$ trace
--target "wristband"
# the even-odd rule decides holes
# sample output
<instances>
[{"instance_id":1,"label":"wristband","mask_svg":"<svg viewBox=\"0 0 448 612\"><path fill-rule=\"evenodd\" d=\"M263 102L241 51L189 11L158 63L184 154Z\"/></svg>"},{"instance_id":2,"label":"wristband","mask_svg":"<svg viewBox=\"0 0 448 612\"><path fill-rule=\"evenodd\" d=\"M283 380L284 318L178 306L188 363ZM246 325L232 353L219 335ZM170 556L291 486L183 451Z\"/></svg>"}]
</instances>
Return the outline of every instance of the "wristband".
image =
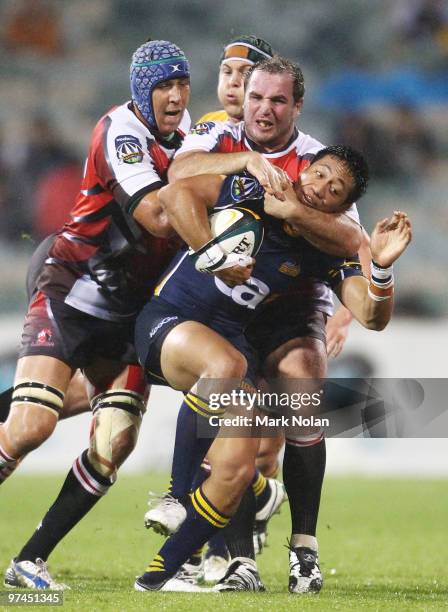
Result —
<instances>
[{"instance_id":1,"label":"wristband","mask_svg":"<svg viewBox=\"0 0 448 612\"><path fill-rule=\"evenodd\" d=\"M394 281L393 270L393 266L387 267L381 267L373 261L371 263L371 277L370 281L371 285L375 286L379 288L387 288L393 286Z\"/></svg>"},{"instance_id":2,"label":"wristband","mask_svg":"<svg viewBox=\"0 0 448 612\"><path fill-rule=\"evenodd\" d=\"M191 249L189 251L189 256L193 259L195 267L199 272L212 273L215 271L220 269L220 266L226 261L226 255L218 244L213 240L207 243L196 252Z\"/></svg>"}]
</instances>

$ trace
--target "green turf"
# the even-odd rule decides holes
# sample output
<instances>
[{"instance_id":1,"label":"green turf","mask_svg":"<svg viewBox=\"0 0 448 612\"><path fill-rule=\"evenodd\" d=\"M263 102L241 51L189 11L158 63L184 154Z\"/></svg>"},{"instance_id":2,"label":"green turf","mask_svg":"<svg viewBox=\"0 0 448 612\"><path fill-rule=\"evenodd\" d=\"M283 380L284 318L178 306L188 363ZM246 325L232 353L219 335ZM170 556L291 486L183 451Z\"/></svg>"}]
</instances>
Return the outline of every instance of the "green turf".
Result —
<instances>
[{"instance_id":1,"label":"green turf","mask_svg":"<svg viewBox=\"0 0 448 612\"><path fill-rule=\"evenodd\" d=\"M222 610L346 610L440 610L448 608L448 564L446 526L448 491L447 481L342 479L327 479L322 502L319 534L321 564L325 578L324 590L317 596L292 596L287 593L287 553L284 547L289 530L287 508L272 520L269 532L269 546L259 558L259 567L268 590L266 594L204 594L136 593L132 588L134 577L142 571L161 543L161 538L146 531L141 525L148 490L162 490L166 480L158 475L144 477L123 476L107 496L51 556L51 567L56 578L71 585L72 590L65 593L64 610L199 610L203 612ZM0 489L0 564L5 567L35 526L59 489L61 477L25 477L18 474Z\"/></svg>"}]
</instances>

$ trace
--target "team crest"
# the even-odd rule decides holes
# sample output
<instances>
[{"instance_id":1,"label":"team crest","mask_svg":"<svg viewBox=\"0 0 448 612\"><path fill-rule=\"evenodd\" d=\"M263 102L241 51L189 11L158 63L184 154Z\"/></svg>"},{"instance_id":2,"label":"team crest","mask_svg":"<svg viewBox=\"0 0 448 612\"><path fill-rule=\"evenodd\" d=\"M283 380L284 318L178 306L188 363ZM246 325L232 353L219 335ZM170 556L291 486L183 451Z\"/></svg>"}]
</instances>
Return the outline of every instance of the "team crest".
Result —
<instances>
[{"instance_id":1,"label":"team crest","mask_svg":"<svg viewBox=\"0 0 448 612\"><path fill-rule=\"evenodd\" d=\"M199 123L194 126L190 131L190 135L191 134L201 135L208 134L215 124L214 122L207 122L203 123Z\"/></svg>"},{"instance_id":2,"label":"team crest","mask_svg":"<svg viewBox=\"0 0 448 612\"><path fill-rule=\"evenodd\" d=\"M295 278L296 277L300 274L301 268L299 263L294 261L286 261L281 264L279 268L279 271L284 274Z\"/></svg>"},{"instance_id":3,"label":"team crest","mask_svg":"<svg viewBox=\"0 0 448 612\"><path fill-rule=\"evenodd\" d=\"M255 178L243 176L235 176L232 181L230 192L231 197L234 202L239 203L248 200L258 199L264 196L264 190Z\"/></svg>"},{"instance_id":4,"label":"team crest","mask_svg":"<svg viewBox=\"0 0 448 612\"><path fill-rule=\"evenodd\" d=\"M143 152L143 148L140 141L137 137L130 135L122 135L115 138L116 153L120 163L133 164L142 162L144 153Z\"/></svg>"},{"instance_id":5,"label":"team crest","mask_svg":"<svg viewBox=\"0 0 448 612\"><path fill-rule=\"evenodd\" d=\"M37 334L36 339L32 344L32 346L54 346L54 343L52 341L52 337L53 333L51 329L47 328L44 328Z\"/></svg>"}]
</instances>

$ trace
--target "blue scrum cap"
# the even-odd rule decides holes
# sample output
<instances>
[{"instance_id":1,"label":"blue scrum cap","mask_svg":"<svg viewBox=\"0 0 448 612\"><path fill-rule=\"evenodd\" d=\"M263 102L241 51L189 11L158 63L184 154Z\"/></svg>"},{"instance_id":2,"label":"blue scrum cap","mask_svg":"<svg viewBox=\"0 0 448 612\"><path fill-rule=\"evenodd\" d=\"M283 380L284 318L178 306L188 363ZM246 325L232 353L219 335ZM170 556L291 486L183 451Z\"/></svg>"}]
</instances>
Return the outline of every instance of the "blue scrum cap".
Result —
<instances>
[{"instance_id":1,"label":"blue scrum cap","mask_svg":"<svg viewBox=\"0 0 448 612\"><path fill-rule=\"evenodd\" d=\"M143 44L133 53L130 69L130 79L132 98L142 115L151 127L157 129L152 102L152 93L156 85L167 80L190 77L189 64L183 51L176 45L168 41L153 40Z\"/></svg>"}]
</instances>

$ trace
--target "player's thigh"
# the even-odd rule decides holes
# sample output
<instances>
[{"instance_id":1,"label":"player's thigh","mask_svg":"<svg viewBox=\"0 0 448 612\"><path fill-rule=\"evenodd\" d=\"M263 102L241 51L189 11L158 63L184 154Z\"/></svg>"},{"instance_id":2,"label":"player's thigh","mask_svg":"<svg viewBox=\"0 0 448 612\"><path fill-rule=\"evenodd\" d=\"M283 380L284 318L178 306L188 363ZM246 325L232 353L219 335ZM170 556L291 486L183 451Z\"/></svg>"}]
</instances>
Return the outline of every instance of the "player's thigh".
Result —
<instances>
[{"instance_id":1,"label":"player's thigh","mask_svg":"<svg viewBox=\"0 0 448 612\"><path fill-rule=\"evenodd\" d=\"M165 338L161 350L160 360L162 373L169 384L174 388L184 390L190 389L199 378L237 378L245 375L247 365L245 357L229 342L225 338L201 323L194 321L186 321L173 328Z\"/></svg>"},{"instance_id":2,"label":"player's thigh","mask_svg":"<svg viewBox=\"0 0 448 612\"><path fill-rule=\"evenodd\" d=\"M269 377L294 378L311 378L318 379L325 378L327 374L327 357L325 344L319 339L312 337L299 337L287 341L272 352L267 358L265 362L265 369Z\"/></svg>"},{"instance_id":3,"label":"player's thigh","mask_svg":"<svg viewBox=\"0 0 448 612\"><path fill-rule=\"evenodd\" d=\"M64 402L63 411L60 418L65 419L90 411L90 403L86 383L86 379L81 370L76 370L71 379L66 392Z\"/></svg>"}]
</instances>

